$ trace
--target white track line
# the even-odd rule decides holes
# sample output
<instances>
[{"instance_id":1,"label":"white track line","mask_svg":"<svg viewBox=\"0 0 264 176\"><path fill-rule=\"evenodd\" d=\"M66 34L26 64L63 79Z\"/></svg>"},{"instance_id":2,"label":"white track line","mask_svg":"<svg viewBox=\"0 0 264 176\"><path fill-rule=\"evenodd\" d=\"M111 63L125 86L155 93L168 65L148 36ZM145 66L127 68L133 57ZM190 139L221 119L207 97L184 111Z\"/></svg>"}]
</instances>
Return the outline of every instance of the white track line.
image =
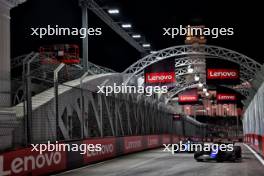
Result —
<instances>
[{"instance_id":1,"label":"white track line","mask_svg":"<svg viewBox=\"0 0 264 176\"><path fill-rule=\"evenodd\" d=\"M261 156L258 155L260 154L258 154L250 147L246 144L243 145L246 146L254 155L260 162L264 167L264 161Z\"/></svg>"}]
</instances>

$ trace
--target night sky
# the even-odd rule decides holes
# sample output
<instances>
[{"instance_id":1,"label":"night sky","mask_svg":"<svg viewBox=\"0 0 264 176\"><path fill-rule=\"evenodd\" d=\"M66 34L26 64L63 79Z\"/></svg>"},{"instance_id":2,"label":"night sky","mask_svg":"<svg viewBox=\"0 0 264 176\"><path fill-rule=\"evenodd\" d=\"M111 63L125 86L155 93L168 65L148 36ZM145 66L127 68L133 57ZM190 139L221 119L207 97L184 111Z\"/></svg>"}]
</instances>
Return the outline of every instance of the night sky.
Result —
<instances>
[{"instance_id":1,"label":"night sky","mask_svg":"<svg viewBox=\"0 0 264 176\"><path fill-rule=\"evenodd\" d=\"M234 28L234 36L221 36L217 39L212 39L208 38L207 44L216 45L231 49L242 53L262 63L263 61L261 52L262 48L261 44L264 38L262 33L263 11L261 1L235 1L231 2L226 0L217 1L207 0L191 0L187 1L167 0L97 0L96 2L104 8L116 7L120 9L120 14L114 17L116 22L131 22L134 28L129 32L135 32L145 36L146 41L150 43L153 50L157 50L176 45L184 44L184 37L178 37L173 39L163 36L163 27L177 27L180 25L204 25L207 27L230 27ZM35 36L30 36L31 31L30 27L45 27L49 24L54 25L58 24L61 27L81 27L81 9L78 4L78 0L28 0L27 2L11 10L11 55L12 57L38 50L39 46L52 44L65 43L73 43L81 45L81 38L74 36L61 37L51 36L40 39ZM115 33L96 16L91 12L89 12L89 27L102 27L103 35L89 38L89 59L94 63L111 68L117 71L122 71L137 60L141 58L141 54Z\"/></svg>"}]
</instances>

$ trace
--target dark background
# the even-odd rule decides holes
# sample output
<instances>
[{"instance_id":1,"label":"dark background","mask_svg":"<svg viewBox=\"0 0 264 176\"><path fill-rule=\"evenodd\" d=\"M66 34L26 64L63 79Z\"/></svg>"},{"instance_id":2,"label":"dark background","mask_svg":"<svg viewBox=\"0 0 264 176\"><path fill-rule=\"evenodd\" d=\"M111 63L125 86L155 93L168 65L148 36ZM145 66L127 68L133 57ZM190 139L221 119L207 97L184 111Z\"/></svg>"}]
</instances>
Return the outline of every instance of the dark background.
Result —
<instances>
[{"instance_id":1,"label":"dark background","mask_svg":"<svg viewBox=\"0 0 264 176\"><path fill-rule=\"evenodd\" d=\"M120 9L120 14L114 17L116 22L130 22L133 26L131 32L135 32L145 36L145 40L151 44L153 50L159 50L170 46L184 44L184 37L177 37L172 39L167 36L162 36L163 32L162 27L179 27L179 25L204 25L207 27L230 27L234 28L234 36L220 36L216 39L207 38L208 40L207 44L220 46L240 52L262 63L263 63L262 56L259 51L263 50L259 44L264 40L261 27L263 12L263 6L261 1L231 1L223 0L219 1L205 0L191 0L187 1L169 0L96 0L101 7L106 8L116 7ZM81 27L81 9L78 4L78 0L28 0L27 2L16 7L11 10L11 53L12 57L38 50L41 45L64 43L72 43L81 44L81 39L75 36L59 37L53 36L40 39L35 36L30 36L31 31L30 27L46 27L48 24L53 25L57 24L61 27ZM89 14L89 27L102 27L103 35L89 38L89 59L94 63L111 68L117 71L122 71L137 60L141 58L141 54L128 44L91 12Z\"/></svg>"}]
</instances>

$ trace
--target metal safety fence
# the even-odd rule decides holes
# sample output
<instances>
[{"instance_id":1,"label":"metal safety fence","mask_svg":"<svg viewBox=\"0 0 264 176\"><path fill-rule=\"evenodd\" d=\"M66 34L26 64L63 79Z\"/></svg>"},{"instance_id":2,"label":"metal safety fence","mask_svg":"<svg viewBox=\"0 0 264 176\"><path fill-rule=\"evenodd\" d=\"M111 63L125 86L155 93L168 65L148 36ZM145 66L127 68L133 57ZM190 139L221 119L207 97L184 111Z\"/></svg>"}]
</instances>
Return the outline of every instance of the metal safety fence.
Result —
<instances>
[{"instance_id":1,"label":"metal safety fence","mask_svg":"<svg viewBox=\"0 0 264 176\"><path fill-rule=\"evenodd\" d=\"M129 94L122 94L105 96L105 94L97 93L94 88L99 84L90 80L100 78L100 73L105 74L103 71L93 75L91 72L95 67L91 66L90 71L85 73L75 66L61 64L45 65L41 64L37 53L28 57L23 60L22 77L22 96L13 108L14 112L13 117L14 121L10 124L6 124L7 128L11 129L10 133L7 137L6 141L10 142L10 144L0 148L0 150L13 149L17 147L25 146L35 143L42 143L58 141L65 141L80 140L90 138L100 138L112 136L116 137L125 136L165 134L177 134L181 136L198 136L205 137L205 126L187 118L184 118L180 121L173 121L173 113L165 106L159 106L158 102L144 96L139 97Z\"/></svg>"}]
</instances>

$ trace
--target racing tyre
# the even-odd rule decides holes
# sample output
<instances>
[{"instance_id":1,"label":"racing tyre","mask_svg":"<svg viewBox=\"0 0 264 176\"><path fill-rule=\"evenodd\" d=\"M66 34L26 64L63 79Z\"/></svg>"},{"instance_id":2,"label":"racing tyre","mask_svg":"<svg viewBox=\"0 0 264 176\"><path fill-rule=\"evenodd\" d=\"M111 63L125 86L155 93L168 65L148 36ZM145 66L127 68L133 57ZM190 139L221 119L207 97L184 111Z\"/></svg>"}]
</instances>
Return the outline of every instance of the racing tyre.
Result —
<instances>
[{"instance_id":1,"label":"racing tyre","mask_svg":"<svg viewBox=\"0 0 264 176\"><path fill-rule=\"evenodd\" d=\"M241 147L239 146L234 146L234 150L236 159L240 159L241 157Z\"/></svg>"}]
</instances>

